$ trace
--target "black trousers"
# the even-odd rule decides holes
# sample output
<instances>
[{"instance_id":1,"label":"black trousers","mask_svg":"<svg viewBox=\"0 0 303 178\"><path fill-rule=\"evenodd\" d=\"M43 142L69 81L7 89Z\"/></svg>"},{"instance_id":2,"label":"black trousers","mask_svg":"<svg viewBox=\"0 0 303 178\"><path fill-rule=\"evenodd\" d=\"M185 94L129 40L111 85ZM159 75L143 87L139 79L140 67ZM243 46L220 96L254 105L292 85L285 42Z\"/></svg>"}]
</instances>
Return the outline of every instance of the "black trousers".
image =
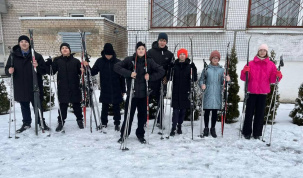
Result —
<instances>
[{"instance_id":1,"label":"black trousers","mask_svg":"<svg viewBox=\"0 0 303 178\"><path fill-rule=\"evenodd\" d=\"M73 110L75 115L77 119L76 118L77 122L79 120L83 120L83 116L82 112L81 103L72 103ZM67 117L67 115L68 103L60 103L60 108L61 110L63 123L65 123L65 121ZM59 124L61 121L60 114L61 116L59 109L58 112L59 114L58 119Z\"/></svg>"},{"instance_id":2,"label":"black trousers","mask_svg":"<svg viewBox=\"0 0 303 178\"><path fill-rule=\"evenodd\" d=\"M31 125L32 120L31 115L30 104L31 102L33 109L34 107L34 102L32 101L30 102L20 102L22 116L23 118L22 122L27 125ZM44 121L45 119L43 117L43 109L41 106L41 115L43 119ZM38 125L40 122L40 113L38 116ZM42 105L42 101L40 101L41 103Z\"/></svg>"},{"instance_id":3,"label":"black trousers","mask_svg":"<svg viewBox=\"0 0 303 178\"><path fill-rule=\"evenodd\" d=\"M181 126L184 120L186 112L186 109L183 109L173 108L173 112L172 125L172 129L175 130L176 130L177 123L180 127Z\"/></svg>"},{"instance_id":4,"label":"black trousers","mask_svg":"<svg viewBox=\"0 0 303 178\"><path fill-rule=\"evenodd\" d=\"M128 134L129 136L131 132L131 128L136 108L138 111L138 116L137 114L138 120L138 126L136 130L136 136L139 137L144 137L145 132L144 127L145 123L146 125L147 117L147 98L146 97L142 98L133 98L131 102L130 118L129 123ZM125 110L124 119L121 130L121 137L123 137L126 122L127 118L128 108L129 100L129 96L128 96L125 103Z\"/></svg>"},{"instance_id":5,"label":"black trousers","mask_svg":"<svg viewBox=\"0 0 303 178\"><path fill-rule=\"evenodd\" d=\"M205 127L209 128L207 127L209 127L209 116L211 111L212 111L211 124L211 128L214 128L216 124L217 116L218 109L204 109L205 113L204 112L204 117Z\"/></svg>"},{"instance_id":6,"label":"black trousers","mask_svg":"<svg viewBox=\"0 0 303 178\"><path fill-rule=\"evenodd\" d=\"M262 132L264 119L264 115L266 104L266 99L267 95L263 94L249 94L248 97L246 105L246 110L244 123L242 132L244 136L245 135L249 135L253 134L253 136L262 136ZM252 119L254 115L253 129L252 126Z\"/></svg>"},{"instance_id":7,"label":"black trousers","mask_svg":"<svg viewBox=\"0 0 303 178\"><path fill-rule=\"evenodd\" d=\"M102 107L101 116L102 125L107 125L108 121L108 116L109 104L105 103L102 103ZM120 111L120 105L119 103L117 104L113 104L113 109L114 115L113 120L114 118L114 125L120 125L121 116Z\"/></svg>"}]
</instances>

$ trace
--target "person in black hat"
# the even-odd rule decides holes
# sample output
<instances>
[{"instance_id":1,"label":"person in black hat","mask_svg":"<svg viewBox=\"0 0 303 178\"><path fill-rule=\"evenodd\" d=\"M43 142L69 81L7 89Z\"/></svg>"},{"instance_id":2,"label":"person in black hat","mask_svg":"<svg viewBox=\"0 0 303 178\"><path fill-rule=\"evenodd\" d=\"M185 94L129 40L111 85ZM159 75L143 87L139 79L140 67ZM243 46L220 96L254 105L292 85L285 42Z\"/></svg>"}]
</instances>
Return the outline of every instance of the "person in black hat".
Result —
<instances>
[{"instance_id":1,"label":"person in black hat","mask_svg":"<svg viewBox=\"0 0 303 178\"><path fill-rule=\"evenodd\" d=\"M121 143L121 142L125 141L123 139L124 132L127 116L129 100L130 91L132 78L135 79L134 86L134 96L131 101L130 117L128 135L131 131L131 127L134 115L136 108L138 111L138 127L136 131L136 135L141 143L146 143L144 136L145 132L144 130L144 126L147 120L147 98L146 81L155 81L160 79L164 75L164 71L162 67L156 63L150 58L146 56L146 48L144 43L138 42L136 45L136 53L131 56L126 57L122 62L116 63L113 70L126 78L127 86L127 98L125 104L125 110L124 119L121 130L121 138L117 141ZM145 68L145 61L147 64L147 74ZM136 67L134 72L134 66Z\"/></svg>"},{"instance_id":2,"label":"person in black hat","mask_svg":"<svg viewBox=\"0 0 303 178\"><path fill-rule=\"evenodd\" d=\"M152 92L150 95L150 102L151 102L155 101L154 105L159 105L156 103L159 103L160 99L160 93L161 81L162 81L164 85L163 87L164 91L164 95L166 92L166 86L167 82L168 70L170 65L174 60L174 54L167 49L169 48L165 45L168 43L168 37L166 33L159 33L157 41L152 42L152 49L148 50L147 55L151 57L155 62L163 67L165 71L165 75L163 75L160 79L156 81L150 82L150 88ZM158 121L157 125L160 129L162 127L161 120L162 122L162 118L160 118L160 113L157 120ZM163 108L161 108L162 113L163 112Z\"/></svg>"},{"instance_id":3,"label":"person in black hat","mask_svg":"<svg viewBox=\"0 0 303 178\"><path fill-rule=\"evenodd\" d=\"M58 121L58 125L56 129L57 132L62 131L65 121L67 117L67 112L68 104L71 103L75 114L77 123L80 129L84 128L83 122L83 118L81 106L82 94L80 88L80 77L83 70L81 70L81 64L79 59L73 57L73 54L71 54L71 49L69 43L62 43L60 46L60 51L62 55L57 57L52 61L52 59L47 59L46 65L48 66L52 65L53 75L57 74L57 81L58 97L61 113L61 115L59 111ZM62 113L62 118L61 116Z\"/></svg>"},{"instance_id":4,"label":"person in black hat","mask_svg":"<svg viewBox=\"0 0 303 178\"><path fill-rule=\"evenodd\" d=\"M46 68L44 60L41 54L34 52L36 61L32 61L32 56L30 43L30 39L27 36L23 35L18 38L18 45L14 45L12 52L9 57L5 67L5 72L9 77L13 73L14 97L15 101L20 103L23 120L22 121L23 123L20 129L17 130L18 133L20 133L31 127L31 123L32 121L30 107L30 101L33 105L34 100L33 83L33 72L32 66L36 67L40 98L40 103L42 103L43 97L43 84L42 75L46 75ZM43 108L41 107L44 129L49 130L50 128L46 125L45 120L43 117ZM13 65L11 65L11 58L13 58ZM40 116L38 120L40 126Z\"/></svg>"},{"instance_id":5,"label":"person in black hat","mask_svg":"<svg viewBox=\"0 0 303 178\"><path fill-rule=\"evenodd\" d=\"M113 118L116 131L120 131L120 122L121 118L120 109L120 104L123 100L122 96L123 97L126 92L125 83L125 78L120 75L113 70L114 65L120 61L116 56L116 54L111 43L106 43L101 53L101 57L97 59L97 60L91 69L91 73L93 76L99 73L100 79L100 84L101 86L99 102L103 103L102 104L101 118L102 124L102 131L106 132L108 121L108 112L110 104L113 106L114 117ZM89 64L85 61L84 64L86 66Z\"/></svg>"}]
</instances>

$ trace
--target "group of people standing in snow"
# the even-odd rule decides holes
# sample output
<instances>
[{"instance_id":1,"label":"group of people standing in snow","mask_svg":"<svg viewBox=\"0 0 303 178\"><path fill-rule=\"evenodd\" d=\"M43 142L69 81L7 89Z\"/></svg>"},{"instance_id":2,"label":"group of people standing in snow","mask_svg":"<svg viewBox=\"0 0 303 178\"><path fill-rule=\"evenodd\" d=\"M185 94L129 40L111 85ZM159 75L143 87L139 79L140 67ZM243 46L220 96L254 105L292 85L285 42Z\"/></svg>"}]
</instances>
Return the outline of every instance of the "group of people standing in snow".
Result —
<instances>
[{"instance_id":1,"label":"group of people standing in snow","mask_svg":"<svg viewBox=\"0 0 303 178\"><path fill-rule=\"evenodd\" d=\"M117 59L115 51L110 43L105 44L101 54L91 69L91 76L99 73L101 90L99 100L102 104L101 119L102 128L106 128L108 123L108 114L109 106L113 105L115 131L121 131L121 137L117 142L123 142L124 133L131 134L131 127L135 112L137 109L138 126L135 133L141 143L146 143L144 127L147 121L147 113L146 104L148 95L150 101L161 102L161 85L166 90L167 81L172 81L172 106L173 110L171 130L169 135L182 134L182 124L187 110L191 104L190 97L191 81L198 81L199 86L205 92L203 103L205 127L203 133L204 137L210 135L215 138L217 137L215 129L218 111L222 109L222 85L225 79L229 83L230 77L224 75L224 69L219 63L222 55L217 51L212 51L209 58L210 63L207 68L203 70L198 80L196 65L188 57L188 51L182 48L177 51L177 60L167 46L168 38L166 33L160 33L157 40L152 45L152 49L148 50L143 42L137 42L135 53L122 60ZM30 104L34 101L32 65L36 67L40 94L41 104L43 99L43 87L42 76L47 74L52 75L57 74L58 99L61 112L58 112L58 123L56 131L61 131L65 123L68 105L72 104L77 123L80 129L84 129L81 105L82 97L80 86L80 78L83 73L83 68L80 61L74 57L69 44L63 42L60 46L60 56L45 61L39 53L35 52L36 61L32 62L30 41L27 36L23 35L18 38L18 44L13 49L4 70L9 77L13 73L13 79L15 101L20 103L23 120L23 125L17 132L22 132L31 127L31 117ZM268 58L268 46L264 44L259 47L257 54L241 72L241 80L245 81L248 72L248 90L249 96L246 105L246 112L242 133L246 139L250 139L251 135L257 140L262 134L262 130L266 99L266 95L270 92L270 84L275 83L277 77L281 80L282 74ZM124 132L126 124L130 91L132 79L134 79L134 95L131 101L130 116L128 132ZM120 105L126 93L124 120L120 129L121 120ZM163 127L161 118L157 118L159 128ZM43 118L44 130L50 130ZM89 62L83 62L83 66L89 67ZM13 64L10 62L13 57ZM212 112L211 120L209 117ZM209 128L209 119L211 123Z\"/></svg>"}]
</instances>

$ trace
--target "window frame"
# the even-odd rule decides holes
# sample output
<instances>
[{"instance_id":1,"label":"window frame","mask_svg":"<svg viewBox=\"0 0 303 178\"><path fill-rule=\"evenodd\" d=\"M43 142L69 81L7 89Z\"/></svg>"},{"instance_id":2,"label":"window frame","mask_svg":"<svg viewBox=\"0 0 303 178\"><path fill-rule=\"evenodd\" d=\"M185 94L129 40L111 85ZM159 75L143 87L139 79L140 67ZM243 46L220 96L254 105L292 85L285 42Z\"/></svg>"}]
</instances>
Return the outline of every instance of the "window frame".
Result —
<instances>
[{"instance_id":1,"label":"window frame","mask_svg":"<svg viewBox=\"0 0 303 178\"><path fill-rule=\"evenodd\" d=\"M100 17L101 17L103 16L101 15L106 15L107 16L112 15L114 17L114 21L112 21L112 20L107 18L108 17L102 17L108 19L106 20L111 20L109 21L115 22L116 20L116 18L115 14L107 13L100 13Z\"/></svg>"},{"instance_id":2,"label":"window frame","mask_svg":"<svg viewBox=\"0 0 303 178\"><path fill-rule=\"evenodd\" d=\"M227 0L222 0L224 1L223 8L223 16L222 18L223 22L222 26L188 26L190 27L182 26L174 26L175 22L174 23L173 21L173 26L157 27L156 27L152 25L153 21L153 4L154 0L151 0L150 9L150 19L149 28L152 29L224 29L226 24L226 19L227 15L226 13L228 12L227 8ZM199 8L199 5L196 7ZM199 9L200 11L202 10L200 9ZM177 24L178 22L178 21L176 22Z\"/></svg>"}]
</instances>

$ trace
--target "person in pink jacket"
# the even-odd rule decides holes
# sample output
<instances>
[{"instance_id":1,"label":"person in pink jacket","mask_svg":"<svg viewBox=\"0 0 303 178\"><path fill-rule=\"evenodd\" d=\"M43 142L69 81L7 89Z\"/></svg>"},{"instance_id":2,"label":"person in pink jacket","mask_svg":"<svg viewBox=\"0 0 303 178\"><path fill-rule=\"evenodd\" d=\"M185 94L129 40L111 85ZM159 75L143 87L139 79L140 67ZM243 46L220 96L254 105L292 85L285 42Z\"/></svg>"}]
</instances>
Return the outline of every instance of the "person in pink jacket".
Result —
<instances>
[{"instance_id":1,"label":"person in pink jacket","mask_svg":"<svg viewBox=\"0 0 303 178\"><path fill-rule=\"evenodd\" d=\"M257 54L252 61L250 61L248 67L246 64L241 73L241 80L246 81L246 72L248 72L248 96L246 104L246 110L244 123L242 133L246 139L250 139L252 134L255 139L259 139L262 134L264 115L266 104L266 97L269 92L270 94L270 84L276 82L277 76L280 82L282 76L282 72L278 71L274 63L269 60L268 51L268 47L266 44L262 44L258 49L258 53ZM254 117L253 130L252 127L252 118Z\"/></svg>"}]
</instances>

